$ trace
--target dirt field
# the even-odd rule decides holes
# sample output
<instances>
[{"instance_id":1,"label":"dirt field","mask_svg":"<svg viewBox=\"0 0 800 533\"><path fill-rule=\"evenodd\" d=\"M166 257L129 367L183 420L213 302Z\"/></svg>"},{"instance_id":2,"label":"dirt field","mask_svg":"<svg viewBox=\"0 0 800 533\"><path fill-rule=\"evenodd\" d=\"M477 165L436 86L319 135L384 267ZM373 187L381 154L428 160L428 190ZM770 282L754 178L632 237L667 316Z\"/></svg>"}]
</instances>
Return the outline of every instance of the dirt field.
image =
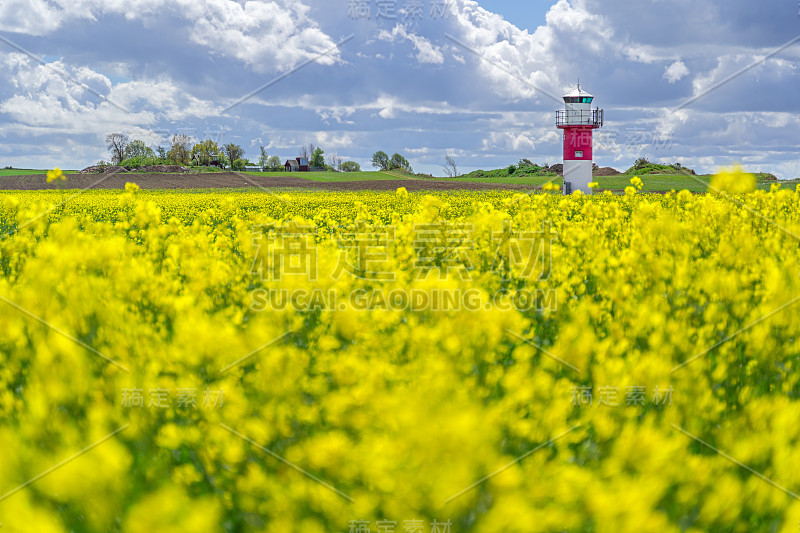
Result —
<instances>
[{"instance_id":1,"label":"dirt field","mask_svg":"<svg viewBox=\"0 0 800 533\"><path fill-rule=\"evenodd\" d=\"M440 180L407 179L372 181L340 182L322 183L295 177L260 177L229 172L223 173L188 174L79 174L69 175L65 187L69 189L123 189L126 182L134 182L143 189L182 189L259 187L276 188L293 188L324 191L359 191L363 190L384 191L393 191L400 187L404 187L410 192L423 191L476 190L503 189L516 190L531 190L539 187L516 185L483 183L451 182ZM0 176L0 190L46 190L59 188L56 183L47 184L45 175Z\"/></svg>"}]
</instances>

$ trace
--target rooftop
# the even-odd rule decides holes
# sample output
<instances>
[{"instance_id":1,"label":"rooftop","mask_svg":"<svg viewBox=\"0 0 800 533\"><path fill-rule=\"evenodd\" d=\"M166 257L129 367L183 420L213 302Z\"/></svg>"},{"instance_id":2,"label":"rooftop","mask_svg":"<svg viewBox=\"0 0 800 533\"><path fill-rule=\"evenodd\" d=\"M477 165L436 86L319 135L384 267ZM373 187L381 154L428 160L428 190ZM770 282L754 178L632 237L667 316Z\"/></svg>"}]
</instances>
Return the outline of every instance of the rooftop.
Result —
<instances>
[{"instance_id":1,"label":"rooftop","mask_svg":"<svg viewBox=\"0 0 800 533\"><path fill-rule=\"evenodd\" d=\"M579 82L577 88L567 94L563 95L564 98L573 97L588 97L593 98L593 95L581 89Z\"/></svg>"}]
</instances>

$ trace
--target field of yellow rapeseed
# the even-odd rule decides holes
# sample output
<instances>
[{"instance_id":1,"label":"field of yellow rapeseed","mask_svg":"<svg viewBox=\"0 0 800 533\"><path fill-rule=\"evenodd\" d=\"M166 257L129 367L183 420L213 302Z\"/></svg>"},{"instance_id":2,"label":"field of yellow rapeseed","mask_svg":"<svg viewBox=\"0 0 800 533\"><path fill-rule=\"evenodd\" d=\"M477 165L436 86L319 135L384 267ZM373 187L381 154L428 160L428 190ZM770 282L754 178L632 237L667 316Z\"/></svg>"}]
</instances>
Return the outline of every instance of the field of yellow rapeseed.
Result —
<instances>
[{"instance_id":1,"label":"field of yellow rapeseed","mask_svg":"<svg viewBox=\"0 0 800 533\"><path fill-rule=\"evenodd\" d=\"M772 192L642 195L634 182L622 197L493 192L446 194L205 192L91 191L76 196L70 191L0 193L0 520L3 532L441 532L797 532L800 519L800 193L773 188ZM725 191L728 174L715 183Z\"/></svg>"}]
</instances>

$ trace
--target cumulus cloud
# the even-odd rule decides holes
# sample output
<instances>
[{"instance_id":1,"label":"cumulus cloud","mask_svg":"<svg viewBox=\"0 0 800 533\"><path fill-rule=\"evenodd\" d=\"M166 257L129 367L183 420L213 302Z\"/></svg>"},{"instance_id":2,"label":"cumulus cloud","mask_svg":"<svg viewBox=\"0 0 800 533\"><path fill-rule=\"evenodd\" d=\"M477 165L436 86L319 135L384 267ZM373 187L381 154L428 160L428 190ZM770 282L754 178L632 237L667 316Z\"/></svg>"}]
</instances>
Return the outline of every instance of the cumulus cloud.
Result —
<instances>
[{"instance_id":1,"label":"cumulus cloud","mask_svg":"<svg viewBox=\"0 0 800 533\"><path fill-rule=\"evenodd\" d=\"M536 151L536 145L534 139L530 136L523 133L503 132L492 132L489 137L483 140L483 148L486 150L501 150L522 153L529 153Z\"/></svg>"},{"instance_id":2,"label":"cumulus cloud","mask_svg":"<svg viewBox=\"0 0 800 533\"><path fill-rule=\"evenodd\" d=\"M546 24L538 27L533 33L520 29L499 15L486 10L473 0L456 0L452 5L454 21L461 43L481 58L477 66L485 78L489 79L496 92L504 98L515 99L545 98L553 102L560 103L561 90L573 83L577 76L568 76L579 71L579 64L593 55L606 54L609 49L613 55L620 53L621 46L612 39L613 33L602 16L588 11L581 1L571 3L567 0L559 0L549 10L546 16Z\"/></svg>"},{"instance_id":3,"label":"cumulus cloud","mask_svg":"<svg viewBox=\"0 0 800 533\"><path fill-rule=\"evenodd\" d=\"M109 78L86 67L72 68L60 61L41 66L22 54L12 54L5 59L7 81L17 89L16 93L0 102L0 113L6 114L19 128L52 133L103 133L110 128L142 131L155 126L160 120L183 120L189 117L204 118L218 115L219 111L212 103L194 98L166 79L132 81L113 84Z\"/></svg>"},{"instance_id":4,"label":"cumulus cloud","mask_svg":"<svg viewBox=\"0 0 800 533\"><path fill-rule=\"evenodd\" d=\"M665 70L663 77L671 84L673 84L690 74L690 72L688 68L683 61L676 61L668 66Z\"/></svg>"},{"instance_id":5,"label":"cumulus cloud","mask_svg":"<svg viewBox=\"0 0 800 533\"><path fill-rule=\"evenodd\" d=\"M403 25L397 24L391 31L381 30L377 37L380 40L390 42L396 42L400 40L407 40L412 44L416 52L416 58L419 63L438 64L444 63L444 56L440 48L432 44L430 40L413 33L409 33Z\"/></svg>"},{"instance_id":6,"label":"cumulus cloud","mask_svg":"<svg viewBox=\"0 0 800 533\"><path fill-rule=\"evenodd\" d=\"M274 70L288 70L302 61L314 58L321 64L332 64L342 59L333 39L319 28L319 24L309 16L309 7L302 2L293 0L265 0L240 2L232 0L123 0L6 0L0 4L0 31L14 32L38 36L48 35L64 27L72 21L84 20L95 21L106 15L120 15L130 20L145 21L152 16L174 16L188 21L191 27L187 34L191 41L207 48L214 54L238 60L259 72Z\"/></svg>"},{"instance_id":7,"label":"cumulus cloud","mask_svg":"<svg viewBox=\"0 0 800 533\"><path fill-rule=\"evenodd\" d=\"M37 152L84 156L79 147L111 129L124 129L142 136L179 125L200 129L223 124L232 141L246 146L254 139L289 158L308 141L366 160L377 149L405 153L419 171L438 172L443 154L464 151L459 161L466 171L471 160L487 168L507 165L522 156L552 162L561 157L561 139L552 113L563 105L560 96L580 78L606 112L607 126L598 134L597 163L628 167L639 156L673 160L707 171L732 159L790 168L797 148L786 140L800 136L800 92L789 90L800 82L800 48L790 47L720 87L714 87L796 35L795 16L779 15L786 6L734 0L722 6L715 0L551 0L545 16L527 31L482 6L483 0L450 0L448 16L408 25L374 18L353 22L345 7L332 9L329 0L0 0L0 31L10 39L63 59L50 64L78 80L73 85L24 56L0 47L0 66L6 75L0 78L0 154L6 162L29 141L56 132ZM356 34L354 41L318 61L338 68L306 68L250 99L230 116L220 116L217 106L259 86L283 72L334 47L336 35ZM652 142L627 145L627 132L644 130L650 139L670 138L669 146ZM86 86L134 112L126 115L89 91ZM697 96L701 96L680 112L669 111ZM66 63L79 61L90 66L70 68ZM40 36L36 41L17 34Z\"/></svg>"}]
</instances>

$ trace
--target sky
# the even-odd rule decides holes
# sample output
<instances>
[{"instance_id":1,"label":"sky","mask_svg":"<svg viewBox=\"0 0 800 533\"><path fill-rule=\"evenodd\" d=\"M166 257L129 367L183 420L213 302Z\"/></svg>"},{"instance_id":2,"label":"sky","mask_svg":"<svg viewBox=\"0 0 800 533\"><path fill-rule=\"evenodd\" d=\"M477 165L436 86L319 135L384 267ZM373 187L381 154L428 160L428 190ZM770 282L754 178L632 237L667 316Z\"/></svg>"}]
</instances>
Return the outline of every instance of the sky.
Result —
<instances>
[{"instance_id":1,"label":"sky","mask_svg":"<svg viewBox=\"0 0 800 533\"><path fill-rule=\"evenodd\" d=\"M0 167L80 169L110 157L103 138L117 131L156 147L177 133L241 145L250 159L257 160L260 146L285 160L298 155L301 146L311 143L369 170L373 152L403 153L416 171L442 175L446 155L454 157L461 172L504 167L523 158L542 164L561 163L561 136L555 126L555 111L564 105L560 97L578 83L596 96L593 104L605 110L605 126L595 134L595 163L624 170L641 157L663 162L678 162L706 173L738 162L751 171L773 172L783 179L800 178L800 8L796 1L702 0L265 0L0 0Z\"/></svg>"}]
</instances>

